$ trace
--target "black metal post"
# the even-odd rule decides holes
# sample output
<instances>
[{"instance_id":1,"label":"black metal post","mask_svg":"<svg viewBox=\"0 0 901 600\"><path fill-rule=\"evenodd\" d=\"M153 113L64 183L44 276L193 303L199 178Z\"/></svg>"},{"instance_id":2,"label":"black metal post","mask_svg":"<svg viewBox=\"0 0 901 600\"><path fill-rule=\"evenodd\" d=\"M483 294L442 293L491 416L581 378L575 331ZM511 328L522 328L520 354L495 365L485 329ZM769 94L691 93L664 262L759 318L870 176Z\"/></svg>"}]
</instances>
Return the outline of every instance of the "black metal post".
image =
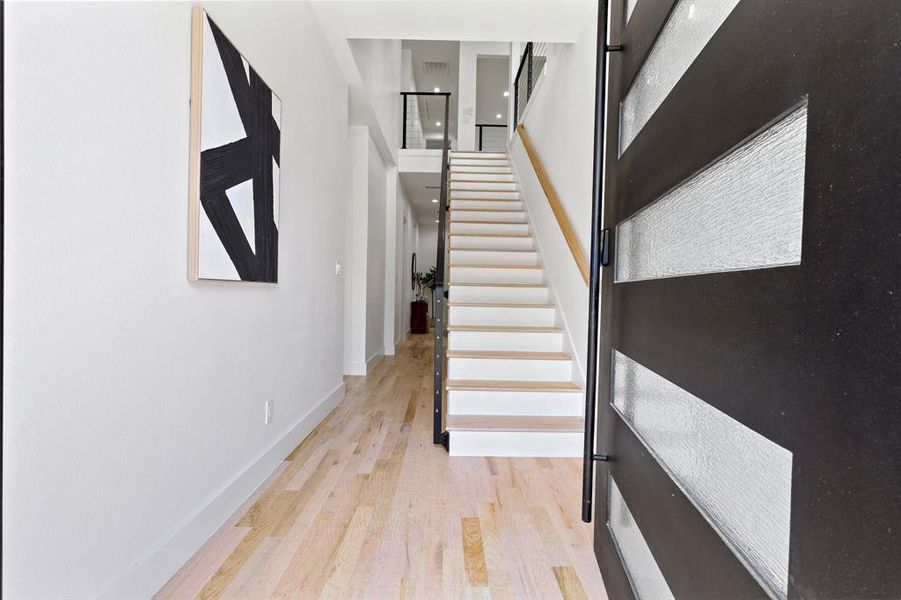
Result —
<instances>
[{"instance_id":1,"label":"black metal post","mask_svg":"<svg viewBox=\"0 0 901 600\"><path fill-rule=\"evenodd\" d=\"M443 430L443 386L445 327L445 255L446 249L445 236L448 207L449 128L448 124L449 114L449 93L444 93L445 105L443 127L444 127L439 215L439 221L436 262L435 293L433 305L435 326L434 345L433 443L442 445L449 450L449 437L447 432Z\"/></svg>"},{"instance_id":2,"label":"black metal post","mask_svg":"<svg viewBox=\"0 0 901 600\"><path fill-rule=\"evenodd\" d=\"M477 126L479 133L479 139L478 150L481 151L483 150L483 137L484 127L480 125L477 125Z\"/></svg>"},{"instance_id":3,"label":"black metal post","mask_svg":"<svg viewBox=\"0 0 901 600\"><path fill-rule=\"evenodd\" d=\"M407 116L408 107L407 109L408 97L402 94L403 107L402 136L402 150L407 148Z\"/></svg>"},{"instance_id":4,"label":"black metal post","mask_svg":"<svg viewBox=\"0 0 901 600\"><path fill-rule=\"evenodd\" d=\"M604 167L604 122L606 98L606 52L608 0L599 0L596 51L596 83L592 201L589 297L588 341L585 392L585 418L582 496L582 521L591 523L593 511L594 466L595 460L607 460L606 455L595 453L595 421L597 397L598 339L600 277L601 262L603 177Z\"/></svg>"}]
</instances>

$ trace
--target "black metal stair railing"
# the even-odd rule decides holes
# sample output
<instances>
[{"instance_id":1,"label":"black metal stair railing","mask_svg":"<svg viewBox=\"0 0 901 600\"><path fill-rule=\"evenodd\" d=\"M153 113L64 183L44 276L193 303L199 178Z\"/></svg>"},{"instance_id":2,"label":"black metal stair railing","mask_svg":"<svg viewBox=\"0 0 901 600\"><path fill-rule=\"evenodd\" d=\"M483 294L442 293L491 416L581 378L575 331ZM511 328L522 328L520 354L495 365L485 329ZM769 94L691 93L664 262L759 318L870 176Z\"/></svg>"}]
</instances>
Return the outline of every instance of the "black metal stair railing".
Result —
<instances>
[{"instance_id":1,"label":"black metal stair railing","mask_svg":"<svg viewBox=\"0 0 901 600\"><path fill-rule=\"evenodd\" d=\"M514 79L514 127L520 123L521 118L534 90L535 84L547 61L547 43L528 42L523 51L517 73Z\"/></svg>"},{"instance_id":2,"label":"black metal stair railing","mask_svg":"<svg viewBox=\"0 0 901 600\"><path fill-rule=\"evenodd\" d=\"M403 99L403 119L402 148L442 149L436 261L436 273L433 286L434 342L433 443L442 445L449 450L449 436L444 426L444 381L446 358L447 319L446 274L448 262L446 257L449 207L448 182L450 139L449 134L450 92L400 92Z\"/></svg>"}]
</instances>

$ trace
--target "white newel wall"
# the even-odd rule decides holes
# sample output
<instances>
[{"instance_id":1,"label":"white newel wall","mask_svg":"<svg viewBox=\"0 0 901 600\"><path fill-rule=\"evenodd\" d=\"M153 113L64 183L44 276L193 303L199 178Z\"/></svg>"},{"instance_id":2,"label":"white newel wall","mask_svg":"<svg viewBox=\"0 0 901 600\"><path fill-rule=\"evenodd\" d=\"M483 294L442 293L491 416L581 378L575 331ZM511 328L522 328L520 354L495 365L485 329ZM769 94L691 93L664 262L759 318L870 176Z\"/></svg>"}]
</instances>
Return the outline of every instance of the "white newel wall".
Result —
<instances>
[{"instance_id":1,"label":"white newel wall","mask_svg":"<svg viewBox=\"0 0 901 600\"><path fill-rule=\"evenodd\" d=\"M576 44L559 44L559 52L549 58L547 74L537 86L526 112L524 124L587 257L590 241L591 196L592 190L596 12L587 20ZM587 349L588 290L580 274L518 136L514 134L511 146L511 157L523 188L525 202L534 227L536 239L542 250L548 274L570 337L580 370L584 374Z\"/></svg>"},{"instance_id":2,"label":"white newel wall","mask_svg":"<svg viewBox=\"0 0 901 600\"><path fill-rule=\"evenodd\" d=\"M187 283L186 271L191 4L185 3L9 3L6 7L6 182L4 414L3 592L5 597L149 597L233 511L342 396L343 277L335 276L335 261L344 257L345 206L350 194L347 172L347 85L307 3L244 3L205 4L210 14L283 101L282 124L279 284ZM274 422L264 426L264 401L274 401Z\"/></svg>"}]
</instances>

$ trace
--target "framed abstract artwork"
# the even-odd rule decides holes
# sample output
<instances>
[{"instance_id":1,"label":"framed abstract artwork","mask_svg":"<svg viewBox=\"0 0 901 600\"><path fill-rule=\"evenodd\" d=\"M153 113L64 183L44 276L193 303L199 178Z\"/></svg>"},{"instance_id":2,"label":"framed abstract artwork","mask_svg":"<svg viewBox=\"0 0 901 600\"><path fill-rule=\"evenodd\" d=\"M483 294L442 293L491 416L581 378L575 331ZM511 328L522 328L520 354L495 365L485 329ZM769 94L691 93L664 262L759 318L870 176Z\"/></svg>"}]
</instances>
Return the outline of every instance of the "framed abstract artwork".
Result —
<instances>
[{"instance_id":1,"label":"framed abstract artwork","mask_svg":"<svg viewBox=\"0 0 901 600\"><path fill-rule=\"evenodd\" d=\"M188 279L194 281L202 279L277 283L278 270L278 237L281 101L202 8L195 8L192 17L192 59L190 128Z\"/></svg>"}]
</instances>

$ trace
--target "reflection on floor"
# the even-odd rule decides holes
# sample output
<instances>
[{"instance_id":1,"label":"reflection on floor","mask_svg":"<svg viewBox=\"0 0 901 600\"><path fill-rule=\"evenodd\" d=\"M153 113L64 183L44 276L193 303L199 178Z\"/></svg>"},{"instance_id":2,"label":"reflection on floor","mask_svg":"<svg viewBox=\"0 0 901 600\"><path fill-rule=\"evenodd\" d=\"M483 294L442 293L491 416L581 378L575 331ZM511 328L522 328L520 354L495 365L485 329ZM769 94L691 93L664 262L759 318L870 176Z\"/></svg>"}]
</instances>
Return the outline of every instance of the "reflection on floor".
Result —
<instances>
[{"instance_id":1,"label":"reflection on floor","mask_svg":"<svg viewBox=\"0 0 901 600\"><path fill-rule=\"evenodd\" d=\"M606 598L591 544L592 526L580 522L580 463L579 459L515 458L451 458L431 441L431 336L420 335L400 345L396 357L383 359L368 377L348 378L347 399L293 452L260 490L160 591L157 598L429 598L487 597L496 598Z\"/></svg>"}]
</instances>

